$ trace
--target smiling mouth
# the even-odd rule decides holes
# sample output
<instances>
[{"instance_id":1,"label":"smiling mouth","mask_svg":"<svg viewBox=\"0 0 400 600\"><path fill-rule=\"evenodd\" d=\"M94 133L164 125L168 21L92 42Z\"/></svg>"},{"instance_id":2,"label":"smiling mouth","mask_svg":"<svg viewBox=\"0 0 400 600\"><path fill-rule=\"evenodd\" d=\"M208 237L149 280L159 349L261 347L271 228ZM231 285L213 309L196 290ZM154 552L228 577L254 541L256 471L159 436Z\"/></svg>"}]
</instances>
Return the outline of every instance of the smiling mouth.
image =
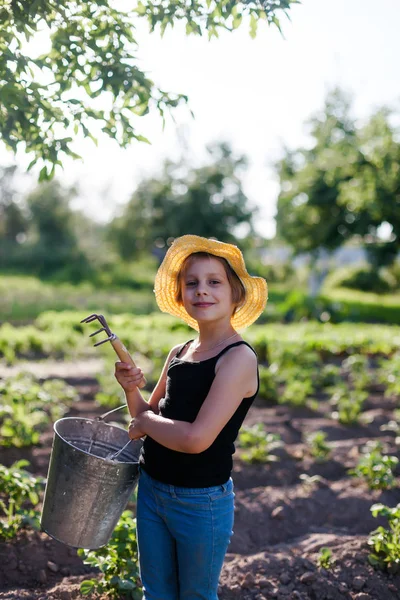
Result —
<instances>
[{"instance_id":1,"label":"smiling mouth","mask_svg":"<svg viewBox=\"0 0 400 600\"><path fill-rule=\"evenodd\" d=\"M213 305L213 303L199 302L201 303L194 303L194 306L199 307L208 307Z\"/></svg>"}]
</instances>

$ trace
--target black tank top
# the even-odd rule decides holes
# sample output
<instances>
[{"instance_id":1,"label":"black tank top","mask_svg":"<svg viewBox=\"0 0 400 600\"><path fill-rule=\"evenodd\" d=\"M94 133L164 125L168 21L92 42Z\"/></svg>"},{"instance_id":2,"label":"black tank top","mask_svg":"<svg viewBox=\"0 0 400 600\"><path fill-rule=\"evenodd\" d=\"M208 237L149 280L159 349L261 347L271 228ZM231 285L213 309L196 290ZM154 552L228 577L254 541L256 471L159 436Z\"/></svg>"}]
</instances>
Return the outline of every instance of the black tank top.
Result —
<instances>
[{"instance_id":1,"label":"black tank top","mask_svg":"<svg viewBox=\"0 0 400 600\"><path fill-rule=\"evenodd\" d=\"M245 417L258 392L259 377L257 368L257 391L253 396L243 399L240 405L209 448L198 454L184 453L169 449L147 436L144 442L140 458L140 465L151 477L167 484L184 487L208 487L223 484L229 479L233 465L232 456L235 451L234 442ZM170 362L167 373L166 393L159 403L159 414L166 418L189 422L194 422L215 378L215 367L218 360L225 352L233 347L244 344L254 350L250 345L242 340L226 347L217 356L198 362L191 362L178 358L189 342L184 344Z\"/></svg>"}]
</instances>

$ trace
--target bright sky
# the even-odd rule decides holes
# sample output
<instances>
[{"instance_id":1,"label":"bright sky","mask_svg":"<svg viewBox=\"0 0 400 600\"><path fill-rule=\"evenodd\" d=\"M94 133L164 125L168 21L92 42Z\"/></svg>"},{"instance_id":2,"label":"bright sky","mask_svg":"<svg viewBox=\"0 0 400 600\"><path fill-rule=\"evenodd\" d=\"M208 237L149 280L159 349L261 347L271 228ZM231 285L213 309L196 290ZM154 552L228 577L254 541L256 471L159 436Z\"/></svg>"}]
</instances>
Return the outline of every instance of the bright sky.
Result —
<instances>
[{"instance_id":1,"label":"bright sky","mask_svg":"<svg viewBox=\"0 0 400 600\"><path fill-rule=\"evenodd\" d=\"M102 135L97 149L90 141L77 144L77 150L85 160L66 162L62 179L68 182L78 181L81 189L79 205L100 220L108 220L129 197L140 178L156 173L166 157L177 158L184 154L197 166L205 159L205 146L212 141L228 140L235 152L247 154L251 165L245 180L245 190L251 202L261 208L257 229L267 237L273 237L278 186L271 165L280 155L283 144L293 148L308 142L304 123L313 112L322 108L327 91L337 84L354 95L353 115L357 118L366 118L377 108L384 104L400 108L400 34L400 0L305 0L291 10L291 22L283 18L284 38L276 31L261 24L255 41L250 38L246 27L208 42L207 38L187 37L176 30L167 30L164 38L141 31L139 36L141 65L162 89L188 94L195 121L184 110L176 114L176 124L169 122L163 132L161 119L155 116L138 119L138 131L152 140L152 145L133 143L128 150L119 149L116 143ZM0 151L0 164L13 161L12 156ZM26 159L18 157L20 165L27 165ZM186 147L179 143L184 138Z\"/></svg>"}]
</instances>

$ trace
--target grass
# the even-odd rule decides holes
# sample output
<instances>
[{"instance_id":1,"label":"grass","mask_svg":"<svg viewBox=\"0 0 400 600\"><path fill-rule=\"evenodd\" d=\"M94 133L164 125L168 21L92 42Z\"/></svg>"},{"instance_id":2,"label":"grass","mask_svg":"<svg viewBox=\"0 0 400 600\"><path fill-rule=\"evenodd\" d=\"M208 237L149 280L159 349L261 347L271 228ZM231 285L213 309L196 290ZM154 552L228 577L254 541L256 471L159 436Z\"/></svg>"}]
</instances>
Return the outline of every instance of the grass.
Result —
<instances>
[{"instance_id":1,"label":"grass","mask_svg":"<svg viewBox=\"0 0 400 600\"><path fill-rule=\"evenodd\" d=\"M2 300L0 304L0 321L10 321L14 323L27 322L36 318L42 313L50 310L59 312L69 310L77 310L84 311L89 314L100 310L107 313L117 314L129 312L136 314L146 314L157 310L153 292L148 288L138 290L105 288L97 288L90 283L72 284L58 284L44 282L35 277L23 276L0 276L0 296Z\"/></svg>"}]
</instances>

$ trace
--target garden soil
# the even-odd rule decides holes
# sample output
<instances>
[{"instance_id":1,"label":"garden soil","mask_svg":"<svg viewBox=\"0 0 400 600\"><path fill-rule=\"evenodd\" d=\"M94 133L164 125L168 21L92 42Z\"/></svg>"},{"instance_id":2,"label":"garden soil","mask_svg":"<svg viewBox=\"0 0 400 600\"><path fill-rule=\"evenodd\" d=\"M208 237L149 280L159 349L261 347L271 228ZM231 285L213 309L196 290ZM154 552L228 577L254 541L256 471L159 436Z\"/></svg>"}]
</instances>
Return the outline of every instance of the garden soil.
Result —
<instances>
[{"instance_id":1,"label":"garden soil","mask_svg":"<svg viewBox=\"0 0 400 600\"><path fill-rule=\"evenodd\" d=\"M274 452L277 460L265 464L251 465L242 461L240 449L235 455L233 478L235 485L235 522L234 533L221 575L219 593L220 600L400 600L400 574L377 571L368 562L368 534L385 521L373 518L369 507L378 501L393 507L400 502L400 487L387 491L369 490L365 483L349 476L348 469L354 467L366 442L372 439L380 439L386 446L387 452L400 457L393 434L379 429L391 419L396 403L384 398L378 386L368 400L365 415L366 422L358 426L346 427L329 418L330 407L322 397L317 410L268 405L257 399L247 417L245 425L263 423L268 432L280 434L284 445ZM68 600L82 597L79 590L80 582L89 576L100 576L91 567L85 566L74 550L52 539L42 532L21 531L16 541L0 544L0 598L10 600ZM76 373L72 364L69 373L64 364L62 374L65 380L75 385L80 393L80 399L68 416L94 417L104 412L93 400L98 388L93 374ZM24 458L30 461L30 472L46 477L52 440L52 429L42 435L40 446L30 449L2 449L1 463L9 465L15 460ZM304 441L307 434L318 430L325 431L333 448L330 460L319 463L310 456ZM332 564L328 569L317 565L321 549L326 547L332 551Z\"/></svg>"}]
</instances>

